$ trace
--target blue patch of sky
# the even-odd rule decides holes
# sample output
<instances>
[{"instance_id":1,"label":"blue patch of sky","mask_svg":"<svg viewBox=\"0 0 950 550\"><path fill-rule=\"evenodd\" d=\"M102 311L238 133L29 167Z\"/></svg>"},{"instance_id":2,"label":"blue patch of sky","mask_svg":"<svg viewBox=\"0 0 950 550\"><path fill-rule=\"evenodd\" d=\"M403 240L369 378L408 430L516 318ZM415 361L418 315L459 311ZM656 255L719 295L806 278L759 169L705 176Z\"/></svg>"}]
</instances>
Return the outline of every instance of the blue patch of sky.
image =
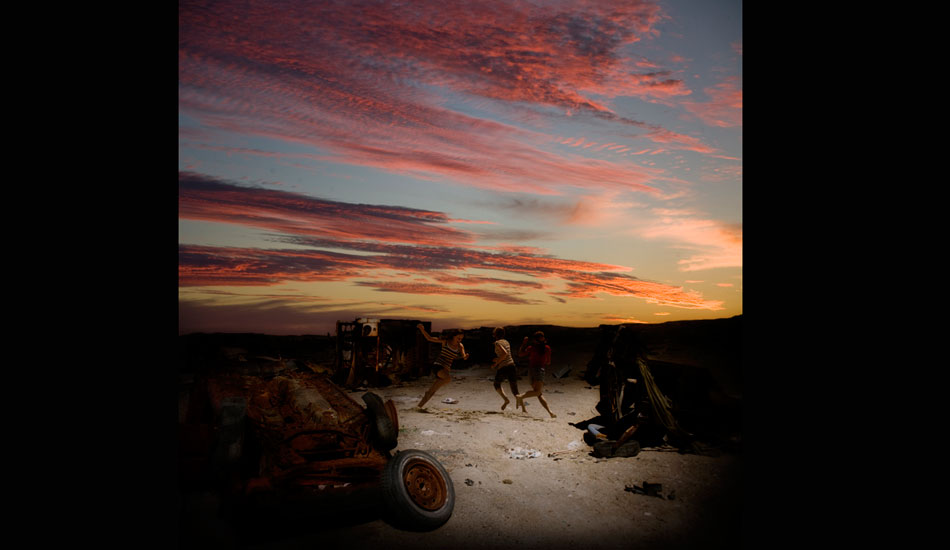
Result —
<instances>
[{"instance_id":1,"label":"blue patch of sky","mask_svg":"<svg viewBox=\"0 0 950 550\"><path fill-rule=\"evenodd\" d=\"M183 245L188 245L228 247L274 248L273 243L266 237L265 232L251 227L235 224L193 220L179 218L178 242Z\"/></svg>"},{"instance_id":2,"label":"blue patch of sky","mask_svg":"<svg viewBox=\"0 0 950 550\"><path fill-rule=\"evenodd\" d=\"M644 43L653 44L670 54L677 54L701 63L707 60L715 60L723 56L723 61L736 57L736 52L732 49L735 43L741 44L742 36L742 0L661 0L660 4L665 12L670 18L661 22L657 27L661 32L659 37L652 38Z\"/></svg>"}]
</instances>

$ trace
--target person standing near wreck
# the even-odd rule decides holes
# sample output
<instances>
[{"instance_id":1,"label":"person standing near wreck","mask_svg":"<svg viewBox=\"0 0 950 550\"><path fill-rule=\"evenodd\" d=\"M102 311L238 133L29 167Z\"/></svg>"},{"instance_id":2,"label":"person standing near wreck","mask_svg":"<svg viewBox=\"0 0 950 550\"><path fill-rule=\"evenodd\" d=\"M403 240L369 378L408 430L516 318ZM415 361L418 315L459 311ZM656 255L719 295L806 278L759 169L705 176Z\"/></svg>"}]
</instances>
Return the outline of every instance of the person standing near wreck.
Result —
<instances>
[{"instance_id":1,"label":"person standing near wreck","mask_svg":"<svg viewBox=\"0 0 950 550\"><path fill-rule=\"evenodd\" d=\"M436 379L416 407L423 408L428 401L440 388L451 381L450 370L452 364L456 358L468 359L469 355L465 351L461 341L464 335L461 330L455 329L442 332L441 338L433 337L425 331L424 327L420 322L417 326L426 340L435 343L440 343L442 347L436 361Z\"/></svg>"},{"instance_id":2,"label":"person standing near wreck","mask_svg":"<svg viewBox=\"0 0 950 550\"><path fill-rule=\"evenodd\" d=\"M516 366L512 356L509 342L505 338L505 329L502 327L497 327L493 331L495 358L491 366L491 370L496 370L495 376L493 384L495 391L505 400L500 410L505 410L510 401L506 395L502 386L502 382L507 379L513 395L517 400L518 392Z\"/></svg>"},{"instance_id":3,"label":"person standing near wreck","mask_svg":"<svg viewBox=\"0 0 950 550\"><path fill-rule=\"evenodd\" d=\"M537 397L539 401L552 418L556 418L556 414L552 412L542 394L543 390L545 369L551 363L551 348L547 344L543 331L537 331L532 336L532 340L529 344L529 338L525 337L519 349L519 356L527 356L529 360L529 374L532 386L532 390L516 397L516 408L520 407L523 412L527 412L524 403L524 399L530 397Z\"/></svg>"}]
</instances>

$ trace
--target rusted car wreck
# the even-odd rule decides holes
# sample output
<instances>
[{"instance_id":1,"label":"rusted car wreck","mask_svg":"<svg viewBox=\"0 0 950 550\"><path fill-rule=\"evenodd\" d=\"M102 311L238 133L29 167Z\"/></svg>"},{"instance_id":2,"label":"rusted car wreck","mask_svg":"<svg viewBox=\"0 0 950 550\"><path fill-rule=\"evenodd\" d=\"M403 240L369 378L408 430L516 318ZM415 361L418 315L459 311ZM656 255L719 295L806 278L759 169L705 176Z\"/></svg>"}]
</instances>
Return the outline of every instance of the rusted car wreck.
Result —
<instances>
[{"instance_id":1,"label":"rusted car wreck","mask_svg":"<svg viewBox=\"0 0 950 550\"><path fill-rule=\"evenodd\" d=\"M211 487L249 513L280 507L317 504L332 507L354 495L376 499L386 519L395 526L411 530L432 530L444 524L453 512L455 497L452 481L439 461L424 451L414 449L391 452L397 447L398 419L394 404L369 391L362 396L363 407L324 374L305 367L290 367L284 360L262 359L221 365L196 377L180 429L179 461L180 483L184 490L200 487Z\"/></svg>"},{"instance_id":2,"label":"rusted car wreck","mask_svg":"<svg viewBox=\"0 0 950 550\"><path fill-rule=\"evenodd\" d=\"M599 385L600 399L595 408L600 415L585 424L585 440L598 456L633 456L642 447L670 444L683 452L705 453L715 449L733 448L738 444L741 422L741 402L726 393L707 368L656 359L643 328L602 325L601 340L585 374L586 380L593 385Z\"/></svg>"}]
</instances>

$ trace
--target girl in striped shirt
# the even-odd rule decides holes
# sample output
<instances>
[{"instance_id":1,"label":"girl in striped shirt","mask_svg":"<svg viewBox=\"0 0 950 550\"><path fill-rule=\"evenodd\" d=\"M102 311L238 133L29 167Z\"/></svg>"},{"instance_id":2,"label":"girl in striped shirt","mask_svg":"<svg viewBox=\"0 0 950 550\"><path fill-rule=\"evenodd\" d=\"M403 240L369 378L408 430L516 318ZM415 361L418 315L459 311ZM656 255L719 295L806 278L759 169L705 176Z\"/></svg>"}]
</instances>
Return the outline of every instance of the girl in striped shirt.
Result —
<instances>
[{"instance_id":1,"label":"girl in striped shirt","mask_svg":"<svg viewBox=\"0 0 950 550\"><path fill-rule=\"evenodd\" d=\"M426 332L424 327L420 322L417 326L427 341L442 344L440 353L435 362L437 370L436 379L417 406L422 409L427 401L435 394L437 390L451 381L450 371L453 361L458 358L465 360L469 358L461 342L463 335L462 331L458 329L443 331L440 338L435 338Z\"/></svg>"},{"instance_id":2,"label":"girl in striped shirt","mask_svg":"<svg viewBox=\"0 0 950 550\"><path fill-rule=\"evenodd\" d=\"M516 365L511 354L510 344L505 338L505 329L502 327L498 327L493 330L493 338L495 339L494 348L496 356L491 366L492 370L496 370L496 372L493 384L495 391L505 400L500 410L504 410L510 402L502 387L502 382L507 378L513 396L517 398L519 394L517 380Z\"/></svg>"}]
</instances>

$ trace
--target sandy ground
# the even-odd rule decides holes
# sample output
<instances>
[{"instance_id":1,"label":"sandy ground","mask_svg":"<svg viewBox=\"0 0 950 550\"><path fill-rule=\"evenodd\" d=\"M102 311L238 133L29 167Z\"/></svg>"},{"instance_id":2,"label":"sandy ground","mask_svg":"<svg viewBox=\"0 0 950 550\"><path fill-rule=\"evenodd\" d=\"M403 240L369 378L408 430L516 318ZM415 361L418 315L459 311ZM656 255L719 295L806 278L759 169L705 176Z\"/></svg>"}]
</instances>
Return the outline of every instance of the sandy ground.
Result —
<instances>
[{"instance_id":1,"label":"sandy ground","mask_svg":"<svg viewBox=\"0 0 950 550\"><path fill-rule=\"evenodd\" d=\"M741 455L723 452L717 456L682 454L671 447L645 448L635 457L596 458L583 439L583 431L574 425L595 417L598 389L587 384L576 369L558 380L548 372L544 394L556 417L551 419L535 397L527 399L527 414L514 409L514 401L502 412L502 400L492 388L493 372L486 366L453 372L453 381L432 398L424 411L414 407L433 378L425 378L405 384L370 390L395 402L399 416L398 450L415 449L426 451L438 458L451 477L457 495L452 519L435 531L422 533L398 530L376 516L354 513L349 521L314 524L296 521L293 529L273 528L267 536L251 541L242 539L216 518L214 499L192 496L184 505L192 509L191 521L201 523L199 536L193 533L196 548L233 547L263 549L318 548L425 548L429 549L506 548L531 549L720 548L741 546L739 524L741 506ZM659 498L626 490L645 482L662 485ZM526 375L518 383L522 393L530 388ZM365 389L349 393L358 403ZM458 403L443 403L448 397Z\"/></svg>"}]
</instances>

